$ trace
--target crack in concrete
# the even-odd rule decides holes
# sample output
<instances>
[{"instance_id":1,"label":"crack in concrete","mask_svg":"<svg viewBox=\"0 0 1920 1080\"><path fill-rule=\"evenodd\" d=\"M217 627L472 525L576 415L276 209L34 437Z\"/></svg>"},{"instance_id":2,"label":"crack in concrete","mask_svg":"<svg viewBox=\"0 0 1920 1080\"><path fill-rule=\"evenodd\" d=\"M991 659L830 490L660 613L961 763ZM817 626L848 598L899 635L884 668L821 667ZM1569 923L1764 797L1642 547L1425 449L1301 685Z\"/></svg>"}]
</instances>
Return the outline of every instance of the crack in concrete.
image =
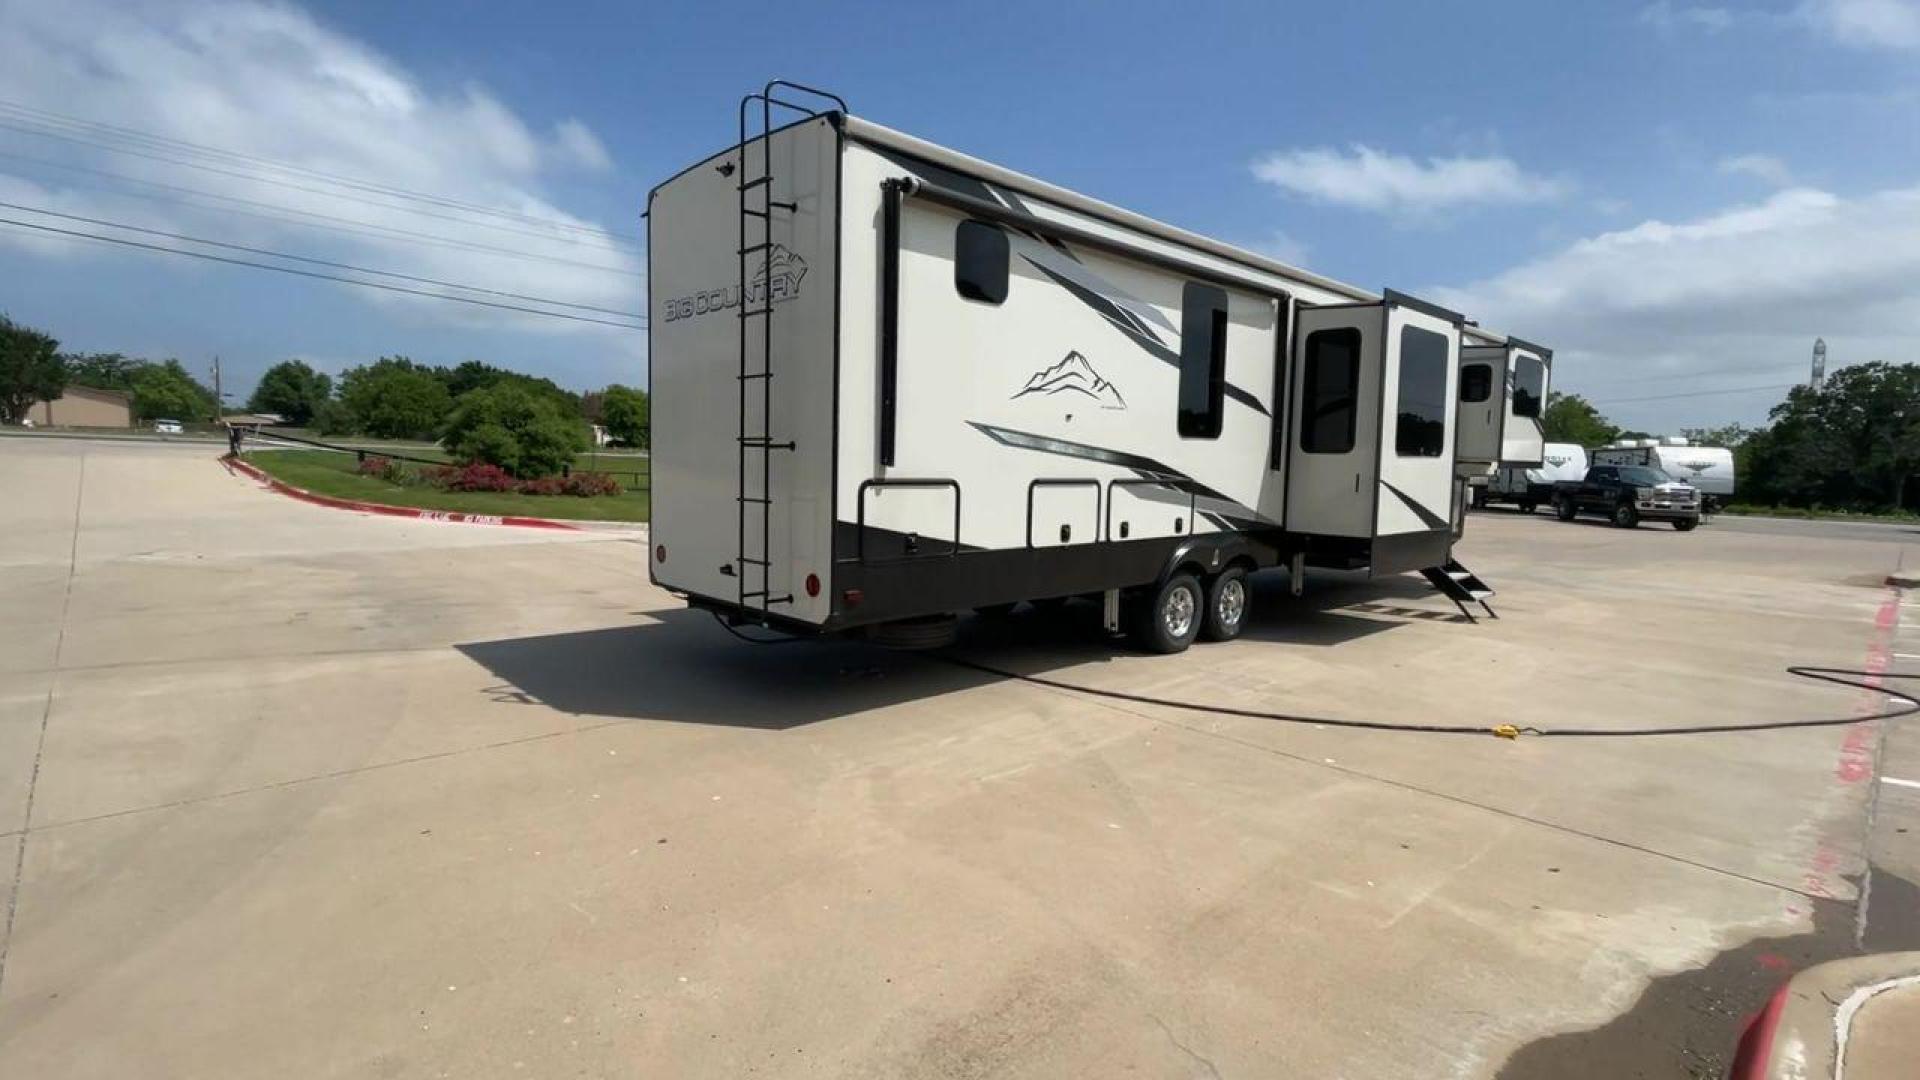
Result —
<instances>
[{"instance_id":1,"label":"crack in concrete","mask_svg":"<svg viewBox=\"0 0 1920 1080\"><path fill-rule=\"evenodd\" d=\"M68 570L56 637L53 661L55 672L50 676L29 777L13 875L8 895L4 927L0 927L0 991L4 987L23 876L38 780L40 774L47 732L58 686L58 669L66 635L74 581L77 571L77 552L86 473L87 452L82 447L76 485Z\"/></svg>"}]
</instances>

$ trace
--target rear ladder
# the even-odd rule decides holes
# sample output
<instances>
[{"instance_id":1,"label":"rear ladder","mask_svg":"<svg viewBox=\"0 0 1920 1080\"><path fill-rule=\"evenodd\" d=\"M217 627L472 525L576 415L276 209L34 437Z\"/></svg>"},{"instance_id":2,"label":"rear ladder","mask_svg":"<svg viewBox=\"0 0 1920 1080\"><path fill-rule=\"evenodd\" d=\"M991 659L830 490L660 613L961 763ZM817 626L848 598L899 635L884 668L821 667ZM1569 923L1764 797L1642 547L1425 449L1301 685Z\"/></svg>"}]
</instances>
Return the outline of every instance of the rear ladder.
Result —
<instances>
[{"instance_id":1,"label":"rear ladder","mask_svg":"<svg viewBox=\"0 0 1920 1080\"><path fill-rule=\"evenodd\" d=\"M807 116L820 115L817 110L777 98L774 91L783 87L834 102L844 115L847 105L837 96L782 80L772 80L760 92L743 97L739 112L739 219L737 260L739 305L738 314L737 539L737 556L733 566L737 578L739 607L767 614L772 606L792 603L791 592L775 595L772 585L773 453L797 449L794 440L776 441L771 430L772 383L774 378L774 300L771 277L774 215L796 211L797 203L775 199L772 159L773 110L777 107ZM755 101L759 103L760 171L750 170L750 119ZM750 290L756 258L764 283L757 303ZM760 348L756 366L753 362L752 320L761 320ZM758 495L747 486L756 454L758 467ZM753 385L759 386L757 424L750 409ZM757 537L750 527L750 517L758 510ZM750 242L754 220L758 221L758 239Z\"/></svg>"}]
</instances>

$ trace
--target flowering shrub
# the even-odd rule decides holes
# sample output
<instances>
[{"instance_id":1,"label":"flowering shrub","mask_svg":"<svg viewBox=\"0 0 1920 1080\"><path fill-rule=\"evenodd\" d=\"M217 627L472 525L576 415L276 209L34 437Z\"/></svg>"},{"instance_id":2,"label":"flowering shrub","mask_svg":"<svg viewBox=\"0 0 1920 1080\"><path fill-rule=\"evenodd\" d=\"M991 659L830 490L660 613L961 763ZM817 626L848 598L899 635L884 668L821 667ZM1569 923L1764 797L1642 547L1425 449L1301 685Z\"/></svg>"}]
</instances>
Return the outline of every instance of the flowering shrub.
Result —
<instances>
[{"instance_id":1,"label":"flowering shrub","mask_svg":"<svg viewBox=\"0 0 1920 1080\"><path fill-rule=\"evenodd\" d=\"M482 463L474 463L461 466L442 466L433 468L428 476L429 482L438 487L452 491L479 492L511 492L517 489L518 483L512 475L500 466Z\"/></svg>"},{"instance_id":2,"label":"flowering shrub","mask_svg":"<svg viewBox=\"0 0 1920 1080\"><path fill-rule=\"evenodd\" d=\"M551 475L520 481L518 490L521 494L541 496L558 496L565 493L565 481L560 475Z\"/></svg>"},{"instance_id":3,"label":"flowering shrub","mask_svg":"<svg viewBox=\"0 0 1920 1080\"><path fill-rule=\"evenodd\" d=\"M359 475L374 478L395 484L405 483L410 477L400 462L388 457L377 455L370 455L358 461L357 470Z\"/></svg>"},{"instance_id":4,"label":"flowering shrub","mask_svg":"<svg viewBox=\"0 0 1920 1080\"><path fill-rule=\"evenodd\" d=\"M565 494L582 497L609 496L616 496L622 493L622 487L609 474L593 472L575 472L563 479L563 489Z\"/></svg>"}]
</instances>

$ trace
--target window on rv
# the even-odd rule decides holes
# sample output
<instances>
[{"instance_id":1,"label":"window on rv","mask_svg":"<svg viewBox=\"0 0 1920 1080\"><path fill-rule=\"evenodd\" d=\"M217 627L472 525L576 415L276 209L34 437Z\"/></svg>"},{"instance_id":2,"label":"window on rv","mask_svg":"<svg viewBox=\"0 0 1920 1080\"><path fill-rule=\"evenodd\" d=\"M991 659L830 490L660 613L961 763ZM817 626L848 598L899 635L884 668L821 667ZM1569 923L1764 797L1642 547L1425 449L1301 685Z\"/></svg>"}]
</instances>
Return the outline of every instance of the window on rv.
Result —
<instances>
[{"instance_id":1,"label":"window on rv","mask_svg":"<svg viewBox=\"0 0 1920 1080\"><path fill-rule=\"evenodd\" d=\"M1448 408L1446 388L1449 351L1447 338L1436 332L1413 326L1404 326L1402 330L1400 345L1397 420L1395 446L1397 455L1404 457L1440 457L1444 449Z\"/></svg>"},{"instance_id":2,"label":"window on rv","mask_svg":"<svg viewBox=\"0 0 1920 1080\"><path fill-rule=\"evenodd\" d=\"M997 226L983 221L969 219L959 223L956 233L954 268L956 289L962 297L995 305L1003 303L1007 297L1009 285L1009 240L1004 231Z\"/></svg>"},{"instance_id":3,"label":"window on rv","mask_svg":"<svg viewBox=\"0 0 1920 1080\"><path fill-rule=\"evenodd\" d=\"M1300 439L1300 450L1309 453L1344 454L1352 451L1355 443L1360 364L1361 332L1355 326L1314 331L1307 336L1304 351L1302 421Z\"/></svg>"},{"instance_id":4,"label":"window on rv","mask_svg":"<svg viewBox=\"0 0 1920 1080\"><path fill-rule=\"evenodd\" d=\"M1178 399L1178 432L1182 437L1215 439L1220 435L1223 421L1228 313L1227 293L1218 287L1189 281L1183 291L1181 360Z\"/></svg>"},{"instance_id":5,"label":"window on rv","mask_svg":"<svg viewBox=\"0 0 1920 1080\"><path fill-rule=\"evenodd\" d=\"M1484 402L1490 398L1492 386L1492 368L1490 364L1476 363L1462 367L1460 386L1460 399L1463 403L1472 404Z\"/></svg>"},{"instance_id":6,"label":"window on rv","mask_svg":"<svg viewBox=\"0 0 1920 1080\"><path fill-rule=\"evenodd\" d=\"M1514 368L1513 413L1517 417L1539 418L1542 409L1545 376L1544 365L1539 359L1522 356L1515 358Z\"/></svg>"}]
</instances>

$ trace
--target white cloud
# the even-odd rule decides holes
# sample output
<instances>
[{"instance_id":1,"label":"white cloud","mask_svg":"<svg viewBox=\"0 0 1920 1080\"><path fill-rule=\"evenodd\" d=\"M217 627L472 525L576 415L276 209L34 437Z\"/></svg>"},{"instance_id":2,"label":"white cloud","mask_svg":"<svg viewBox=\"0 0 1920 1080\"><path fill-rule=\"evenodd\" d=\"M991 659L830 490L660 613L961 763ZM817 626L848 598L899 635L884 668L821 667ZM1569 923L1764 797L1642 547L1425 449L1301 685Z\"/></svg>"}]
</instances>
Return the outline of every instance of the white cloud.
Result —
<instances>
[{"instance_id":1,"label":"white cloud","mask_svg":"<svg viewBox=\"0 0 1920 1080\"><path fill-rule=\"evenodd\" d=\"M1808 0L1797 9L1799 16L1830 38L1844 45L1868 48L1920 49L1920 0Z\"/></svg>"},{"instance_id":2,"label":"white cloud","mask_svg":"<svg viewBox=\"0 0 1920 1080\"><path fill-rule=\"evenodd\" d=\"M1768 384L1803 364L1814 336L1825 335L1838 363L1865 360L1920 361L1920 185L1849 198L1809 188L1784 189L1765 200L1677 223L1650 220L1629 229L1598 235L1461 288L1431 290L1439 301L1468 312L1489 326L1557 346L1556 382L1598 398ZM1757 420L1779 396L1777 391L1721 400L1711 396L1623 409L1639 426L1656 426L1664 409L1675 426L1690 417ZM1674 374L1749 370L1757 376L1674 381ZM1657 374L1666 380L1649 389L1636 384Z\"/></svg>"},{"instance_id":3,"label":"white cloud","mask_svg":"<svg viewBox=\"0 0 1920 1080\"><path fill-rule=\"evenodd\" d=\"M1417 215L1438 210L1476 205L1546 202L1563 196L1568 188L1562 181L1529 174L1508 158L1499 156L1429 158L1422 161L1356 144L1347 152L1324 148L1277 151L1257 160L1252 167L1256 177L1289 193L1320 202L1366 210Z\"/></svg>"},{"instance_id":4,"label":"white cloud","mask_svg":"<svg viewBox=\"0 0 1920 1080\"><path fill-rule=\"evenodd\" d=\"M1736 20L1736 14L1728 8L1707 6L1676 5L1667 0L1659 0L1642 8L1639 17L1641 22L1665 32L1683 28L1696 28L1712 32L1719 32L1730 28Z\"/></svg>"},{"instance_id":5,"label":"white cloud","mask_svg":"<svg viewBox=\"0 0 1920 1080\"><path fill-rule=\"evenodd\" d=\"M1763 154L1747 154L1722 158L1717 167L1720 172L1732 175L1745 175L1778 187L1785 187L1792 182L1791 173L1787 165L1780 158Z\"/></svg>"},{"instance_id":6,"label":"white cloud","mask_svg":"<svg viewBox=\"0 0 1920 1080\"><path fill-rule=\"evenodd\" d=\"M611 167L608 151L589 127L571 116L545 126L524 119L480 85L434 86L367 46L316 21L299 7L262 0L190 0L185 4L116 0L0 0L0 101L21 103L42 113L0 109L8 126L51 128L67 140L5 131L5 149L69 166L65 171L0 160L6 190L38 189L16 202L496 289L633 312L642 303L641 258L632 242L556 206L543 190L553 175ZM418 318L483 322L549 332L589 329L579 324L357 289L353 295ZM45 113L102 121L141 133L235 153L210 155L170 143L138 142L49 120ZM32 249L75 257L160 259L76 241L52 248L42 239ZM317 172L430 195L433 201L337 185ZM352 220L356 233L312 226L341 224L321 217ZM20 231L0 226L0 242L22 243ZM75 169L111 172L146 184L107 179ZM294 165L303 172L276 171L258 159ZM174 259L164 272L179 273L187 262ZM111 152L103 141L146 155ZM98 232L95 226L48 222Z\"/></svg>"}]
</instances>

